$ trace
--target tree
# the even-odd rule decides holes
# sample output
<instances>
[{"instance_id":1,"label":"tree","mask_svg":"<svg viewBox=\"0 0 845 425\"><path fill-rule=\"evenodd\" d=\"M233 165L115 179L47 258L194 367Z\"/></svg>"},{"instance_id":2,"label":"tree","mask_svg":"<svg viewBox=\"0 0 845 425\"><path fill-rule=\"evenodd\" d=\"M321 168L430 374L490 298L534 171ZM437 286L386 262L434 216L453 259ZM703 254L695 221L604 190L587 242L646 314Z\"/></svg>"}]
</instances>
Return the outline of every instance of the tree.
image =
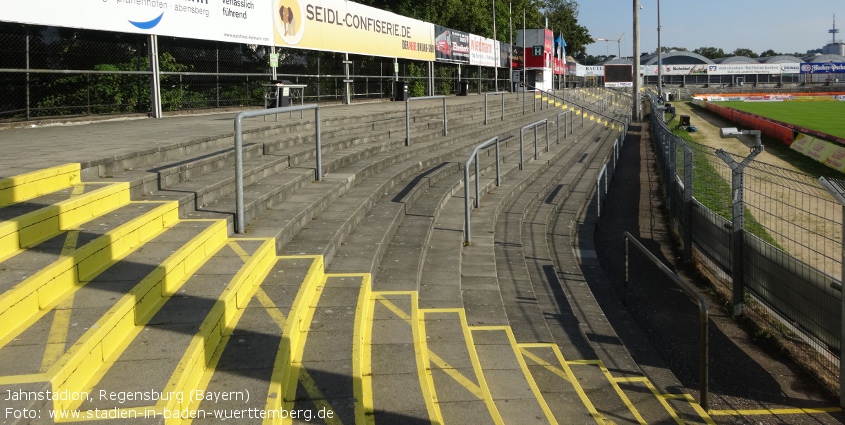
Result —
<instances>
[{"instance_id":1,"label":"tree","mask_svg":"<svg viewBox=\"0 0 845 425\"><path fill-rule=\"evenodd\" d=\"M779 56L780 54L771 49L765 51L760 54L760 57L768 57Z\"/></svg>"},{"instance_id":2,"label":"tree","mask_svg":"<svg viewBox=\"0 0 845 425\"><path fill-rule=\"evenodd\" d=\"M732 54L732 56L743 56L751 58L756 58L759 56L750 49L746 48L737 48Z\"/></svg>"},{"instance_id":3,"label":"tree","mask_svg":"<svg viewBox=\"0 0 845 425\"><path fill-rule=\"evenodd\" d=\"M566 43L566 49L568 54L573 54L585 51L587 45L592 43L593 39L587 28L578 24L578 3L572 0L545 0L541 5L549 21L549 27L555 32L555 36L562 33L564 39Z\"/></svg>"},{"instance_id":4,"label":"tree","mask_svg":"<svg viewBox=\"0 0 845 425\"><path fill-rule=\"evenodd\" d=\"M713 59L727 57L725 53L722 48L708 47L700 47L700 48L693 50L693 52L701 55L709 59Z\"/></svg>"}]
</instances>

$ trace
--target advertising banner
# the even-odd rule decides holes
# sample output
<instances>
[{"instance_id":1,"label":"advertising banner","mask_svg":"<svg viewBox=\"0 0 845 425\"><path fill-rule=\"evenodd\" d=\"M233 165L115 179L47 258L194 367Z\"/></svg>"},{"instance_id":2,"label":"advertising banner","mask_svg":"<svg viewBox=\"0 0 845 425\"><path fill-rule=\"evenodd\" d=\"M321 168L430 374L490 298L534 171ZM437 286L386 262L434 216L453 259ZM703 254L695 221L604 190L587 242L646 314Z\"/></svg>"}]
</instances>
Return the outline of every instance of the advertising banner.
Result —
<instances>
[{"instance_id":1,"label":"advertising banner","mask_svg":"<svg viewBox=\"0 0 845 425\"><path fill-rule=\"evenodd\" d=\"M469 64L474 65L491 67L495 67L498 62L497 54L498 50L495 45L495 40L486 38L473 34L469 34L470 55Z\"/></svg>"},{"instance_id":2,"label":"advertising banner","mask_svg":"<svg viewBox=\"0 0 845 425\"><path fill-rule=\"evenodd\" d=\"M800 65L800 74L818 74L841 73L845 73L845 63L837 62L832 62L828 63L805 63Z\"/></svg>"},{"instance_id":3,"label":"advertising banner","mask_svg":"<svg viewBox=\"0 0 845 425\"><path fill-rule=\"evenodd\" d=\"M273 30L270 15L274 0L105 0L89 1L43 0L36 3L16 0L0 0L0 20L40 25L180 37L185 38L269 45L273 43Z\"/></svg>"},{"instance_id":4,"label":"advertising banner","mask_svg":"<svg viewBox=\"0 0 845 425\"><path fill-rule=\"evenodd\" d=\"M469 34L465 32L459 31L438 25L434 25L435 47L435 56L437 61L466 64L470 64L470 47Z\"/></svg>"},{"instance_id":5,"label":"advertising banner","mask_svg":"<svg viewBox=\"0 0 845 425\"><path fill-rule=\"evenodd\" d=\"M582 75L577 75L577 67L576 70L576 75L581 76L585 76L604 77L604 66L584 66L585 69Z\"/></svg>"},{"instance_id":6,"label":"advertising banner","mask_svg":"<svg viewBox=\"0 0 845 425\"><path fill-rule=\"evenodd\" d=\"M604 74L603 67L599 66L586 66L579 64L575 64L575 75L579 77L594 76L603 76ZM595 69L598 68L602 68L595 71L596 73L589 73L591 68Z\"/></svg>"},{"instance_id":7,"label":"advertising banner","mask_svg":"<svg viewBox=\"0 0 845 425\"><path fill-rule=\"evenodd\" d=\"M708 71L708 65L702 64L696 65L664 65L663 75L706 75Z\"/></svg>"},{"instance_id":8,"label":"advertising banner","mask_svg":"<svg viewBox=\"0 0 845 425\"><path fill-rule=\"evenodd\" d=\"M512 50L511 45L497 41L496 42L498 47L499 55L499 67L505 68L509 68L511 66L512 56L511 54Z\"/></svg>"},{"instance_id":9,"label":"advertising banner","mask_svg":"<svg viewBox=\"0 0 845 425\"><path fill-rule=\"evenodd\" d=\"M723 65L708 65L707 71L708 75L726 75L749 74L781 74L781 64L725 64Z\"/></svg>"},{"instance_id":10,"label":"advertising banner","mask_svg":"<svg viewBox=\"0 0 845 425\"><path fill-rule=\"evenodd\" d=\"M274 39L276 45L295 48L341 52L386 57L393 57L431 61L435 60L434 25L374 8L347 1L315 0L273 0L272 15L273 26L275 30ZM239 0L219 0L223 1L241 1Z\"/></svg>"}]
</instances>

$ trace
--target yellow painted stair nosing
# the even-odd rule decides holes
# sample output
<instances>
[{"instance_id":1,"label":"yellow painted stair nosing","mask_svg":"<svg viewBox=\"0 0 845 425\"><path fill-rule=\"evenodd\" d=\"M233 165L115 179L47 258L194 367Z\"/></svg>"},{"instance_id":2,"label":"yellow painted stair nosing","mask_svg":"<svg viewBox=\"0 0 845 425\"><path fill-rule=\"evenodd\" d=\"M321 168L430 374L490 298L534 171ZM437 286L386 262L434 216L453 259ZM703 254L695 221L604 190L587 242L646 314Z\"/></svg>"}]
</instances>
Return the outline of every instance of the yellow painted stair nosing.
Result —
<instances>
[{"instance_id":1,"label":"yellow painted stair nosing","mask_svg":"<svg viewBox=\"0 0 845 425\"><path fill-rule=\"evenodd\" d=\"M48 193L63 189L80 182L81 166L78 162L64 165L0 179L0 207L27 200Z\"/></svg>"},{"instance_id":2,"label":"yellow painted stair nosing","mask_svg":"<svg viewBox=\"0 0 845 425\"><path fill-rule=\"evenodd\" d=\"M265 405L265 410L278 410L282 408L286 394L291 391L295 391L298 380L298 367L295 371L293 364L300 362L304 348L305 336L300 334L303 330L302 325L306 324L306 333L314 308L311 306L317 302L321 293L317 288L325 282L324 262L322 256L313 256L313 261L293 302L282 332L282 338L276 356L268 394L276 394L276 396L268 399ZM263 423L271 423L267 421Z\"/></svg>"},{"instance_id":3,"label":"yellow painted stair nosing","mask_svg":"<svg viewBox=\"0 0 845 425\"><path fill-rule=\"evenodd\" d=\"M192 266L187 263L194 252L202 251L204 256L206 250L222 246L228 238L226 220L184 220L188 221L210 221L211 225L171 255L159 266L111 307L60 359L48 372L54 391L60 392L66 390L72 393L79 393L90 390L90 383L99 379L105 371L102 365L117 358L140 331L145 323L159 310L168 296L175 293L188 276L200 266L202 261ZM74 403L57 401L56 410L67 410L77 407Z\"/></svg>"},{"instance_id":4,"label":"yellow painted stair nosing","mask_svg":"<svg viewBox=\"0 0 845 425\"><path fill-rule=\"evenodd\" d=\"M278 258L275 254L275 239L263 239L264 243L251 256L231 280L200 326L198 333L194 335L177 368L181 373L174 375L165 387L164 392L186 394L190 391L207 387L209 377L214 371L213 365L222 353L223 344L242 315L246 303L277 262ZM190 409L197 409L199 402L184 396L181 401L177 398L171 399L167 404L167 409L171 411Z\"/></svg>"},{"instance_id":5,"label":"yellow painted stair nosing","mask_svg":"<svg viewBox=\"0 0 845 425\"><path fill-rule=\"evenodd\" d=\"M522 355L518 344L515 339L512 329L508 326L469 326L470 331L494 331L505 332L514 355L522 370L524 376L541 409L544 413L549 423L555 425L558 423L552 412L539 389Z\"/></svg>"},{"instance_id":6,"label":"yellow painted stair nosing","mask_svg":"<svg viewBox=\"0 0 845 425\"><path fill-rule=\"evenodd\" d=\"M126 256L130 252L145 242L151 239L178 220L178 202L172 201L163 203L158 207L108 232L78 249L71 255L62 257L9 290L0 295L0 347L8 343L8 338L18 330L36 321L65 296L76 291L85 281L96 275L100 271Z\"/></svg>"},{"instance_id":7,"label":"yellow painted stair nosing","mask_svg":"<svg viewBox=\"0 0 845 425\"><path fill-rule=\"evenodd\" d=\"M29 246L33 246L59 234L60 232L74 227L97 216L102 215L129 203L130 199L128 183L111 183L101 188L40 209L0 223L0 262L22 251Z\"/></svg>"}]
</instances>

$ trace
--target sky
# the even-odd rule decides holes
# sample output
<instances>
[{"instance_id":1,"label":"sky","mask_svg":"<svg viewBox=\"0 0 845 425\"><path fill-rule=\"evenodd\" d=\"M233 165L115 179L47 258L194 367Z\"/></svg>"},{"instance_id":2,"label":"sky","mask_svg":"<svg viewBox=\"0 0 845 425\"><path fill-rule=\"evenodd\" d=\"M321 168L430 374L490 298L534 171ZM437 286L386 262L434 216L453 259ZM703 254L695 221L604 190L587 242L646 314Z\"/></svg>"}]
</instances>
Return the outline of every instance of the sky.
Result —
<instances>
[{"instance_id":1,"label":"sky","mask_svg":"<svg viewBox=\"0 0 845 425\"><path fill-rule=\"evenodd\" d=\"M841 29L836 40L845 39L845 0L707 0L694 2L689 0L661 0L660 4L661 44L668 47L684 47L691 51L701 47L717 47L729 54L739 48L747 48L758 54L769 49L783 53L805 52L812 49L819 49L832 40L829 31L832 27L834 13L837 20L836 28ZM589 30L590 35L595 39L601 38L614 40L609 42L599 41L587 46L587 55L617 55L620 46L622 56L631 56L633 51L633 0L578 0L579 7L578 23ZM640 0L640 52L655 52L657 48L657 0ZM615 42L621 36L621 43Z\"/></svg>"}]
</instances>

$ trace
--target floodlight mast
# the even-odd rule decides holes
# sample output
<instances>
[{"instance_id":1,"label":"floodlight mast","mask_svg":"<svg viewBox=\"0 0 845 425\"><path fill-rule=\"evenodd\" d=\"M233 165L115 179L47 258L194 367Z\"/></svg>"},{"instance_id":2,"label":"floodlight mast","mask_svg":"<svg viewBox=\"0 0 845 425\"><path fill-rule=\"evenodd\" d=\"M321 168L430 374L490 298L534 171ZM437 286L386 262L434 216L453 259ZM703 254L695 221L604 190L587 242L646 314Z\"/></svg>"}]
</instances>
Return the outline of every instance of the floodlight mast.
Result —
<instances>
[{"instance_id":1,"label":"floodlight mast","mask_svg":"<svg viewBox=\"0 0 845 425\"><path fill-rule=\"evenodd\" d=\"M761 132L757 130L739 130L735 128L722 128L719 135L723 138L736 138L742 140L743 136L755 136L754 145L750 146L750 154L740 162L736 161L731 155L721 148L714 153L727 164L732 170L732 230L731 247L732 255L731 274L733 286L732 294L733 314L736 318L742 315L745 291L743 255L744 235L744 192L743 187L744 169L758 155L764 150L761 140Z\"/></svg>"}]
</instances>

